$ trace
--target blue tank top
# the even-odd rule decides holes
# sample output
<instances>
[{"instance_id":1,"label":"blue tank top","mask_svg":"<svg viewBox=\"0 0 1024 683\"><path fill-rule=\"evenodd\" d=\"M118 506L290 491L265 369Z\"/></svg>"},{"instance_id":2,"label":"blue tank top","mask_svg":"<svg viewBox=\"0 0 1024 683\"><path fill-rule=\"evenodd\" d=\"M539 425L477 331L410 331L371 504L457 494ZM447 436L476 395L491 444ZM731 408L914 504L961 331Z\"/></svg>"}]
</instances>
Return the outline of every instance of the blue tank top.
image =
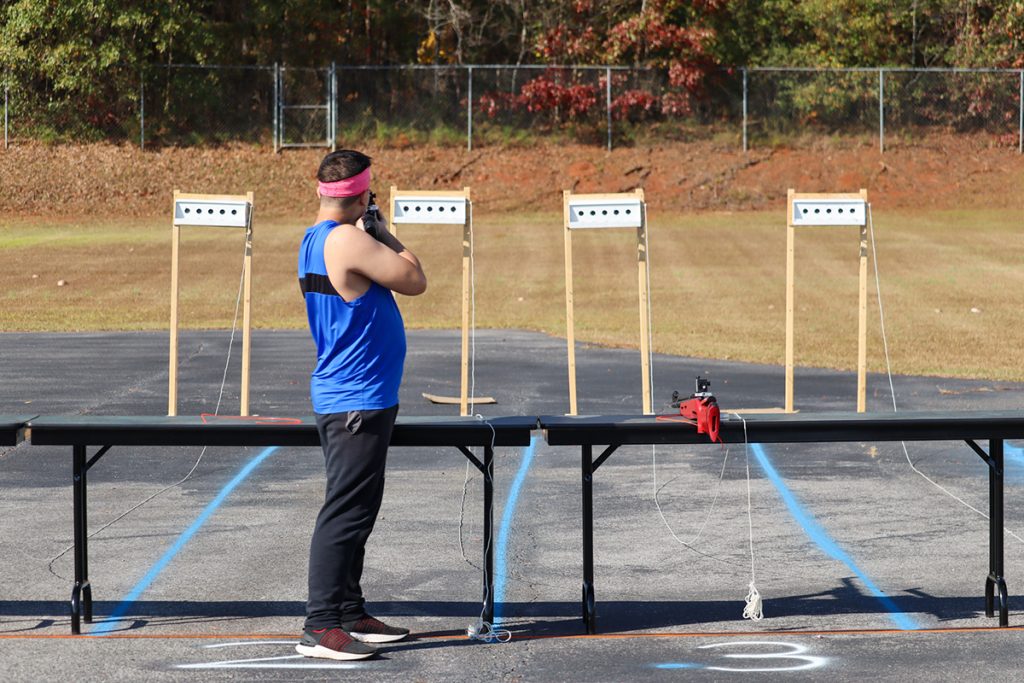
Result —
<instances>
[{"instance_id":1,"label":"blue tank top","mask_svg":"<svg viewBox=\"0 0 1024 683\"><path fill-rule=\"evenodd\" d=\"M406 345L403 320L390 290L374 282L364 294L352 301L345 301L329 281L324 258L324 245L329 233L339 224L333 221L325 221L308 228L303 238L298 257L299 284L305 300L309 325L317 350L317 363L312 373L310 391L314 410L320 414L390 408L398 403L398 391L402 376Z\"/></svg>"}]
</instances>

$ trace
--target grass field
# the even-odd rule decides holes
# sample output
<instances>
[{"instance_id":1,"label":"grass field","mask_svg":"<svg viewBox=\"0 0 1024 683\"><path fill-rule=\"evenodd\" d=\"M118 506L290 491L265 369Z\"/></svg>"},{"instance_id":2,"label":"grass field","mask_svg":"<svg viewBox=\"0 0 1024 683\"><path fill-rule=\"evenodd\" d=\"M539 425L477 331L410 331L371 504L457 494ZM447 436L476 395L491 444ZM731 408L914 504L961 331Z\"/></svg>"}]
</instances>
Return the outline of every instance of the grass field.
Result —
<instances>
[{"instance_id":1,"label":"grass field","mask_svg":"<svg viewBox=\"0 0 1024 683\"><path fill-rule=\"evenodd\" d=\"M894 372L1024 381L1024 335L1019 314L1024 308L1024 237L1016 211L875 211L879 264ZM778 364L783 361L785 292L785 225L781 211L650 216L654 345L657 352ZM0 331L166 330L169 315L170 221L149 219L99 221L17 219L0 225ZM560 215L489 215L476 215L476 326L527 329L565 335L563 252ZM857 230L840 228L800 231L797 241L797 364L849 369L856 365ZM626 229L574 233L577 338L581 341L620 346L638 345L637 276L634 233ZM230 328L242 262L242 235L239 231L189 228L183 234L181 316L183 327ZM298 328L306 325L295 272L296 248L308 218L266 218L256 215L254 243L254 326L261 328ZM425 296L399 300L409 327L452 328L459 324L461 263L460 229L452 226L403 227L400 237L423 260L430 284ZM869 370L885 369L872 274L869 316Z\"/></svg>"}]
</instances>

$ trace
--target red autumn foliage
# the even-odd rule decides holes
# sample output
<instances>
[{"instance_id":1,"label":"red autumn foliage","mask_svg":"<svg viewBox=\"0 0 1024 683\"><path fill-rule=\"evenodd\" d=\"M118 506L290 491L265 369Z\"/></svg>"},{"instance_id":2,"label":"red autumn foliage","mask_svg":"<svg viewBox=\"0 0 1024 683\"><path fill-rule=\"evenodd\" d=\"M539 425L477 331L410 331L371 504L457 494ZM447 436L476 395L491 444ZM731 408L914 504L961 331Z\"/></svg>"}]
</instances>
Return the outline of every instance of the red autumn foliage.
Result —
<instances>
[{"instance_id":1,"label":"red autumn foliage","mask_svg":"<svg viewBox=\"0 0 1024 683\"><path fill-rule=\"evenodd\" d=\"M694 0L689 3L689 23L679 23L680 3L669 0L648 0L644 11L614 22L601 35L596 27L603 24L595 20L603 8L591 0L574 0L571 15L548 29L537 41L535 55L550 63L617 64L629 63L665 70L669 86L676 90L662 95L635 86L624 92L617 92L612 103L612 115L619 119L638 120L655 116L682 116L691 113L694 98L700 96L708 74L716 67L708 49L716 34L700 20L725 7L725 0ZM551 84L542 82L532 83L523 86L521 95L529 112L567 107L577 114L589 110L594 89L586 88L574 91ZM613 92L617 90L618 83L613 82Z\"/></svg>"},{"instance_id":2,"label":"red autumn foliage","mask_svg":"<svg viewBox=\"0 0 1024 683\"><path fill-rule=\"evenodd\" d=\"M570 119L583 118L597 102L597 87L578 84L567 86L559 84L546 75L541 75L527 82L522 87L515 104L531 113L546 111L559 111Z\"/></svg>"}]
</instances>

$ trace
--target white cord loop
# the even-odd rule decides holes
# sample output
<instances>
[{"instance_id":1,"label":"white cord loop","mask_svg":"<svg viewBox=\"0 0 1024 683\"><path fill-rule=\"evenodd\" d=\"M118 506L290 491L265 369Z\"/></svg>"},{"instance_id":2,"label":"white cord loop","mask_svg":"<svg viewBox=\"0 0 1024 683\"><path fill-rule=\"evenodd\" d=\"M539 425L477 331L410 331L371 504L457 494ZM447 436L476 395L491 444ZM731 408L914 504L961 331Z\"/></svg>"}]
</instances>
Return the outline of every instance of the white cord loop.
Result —
<instances>
[{"instance_id":1,"label":"white cord loop","mask_svg":"<svg viewBox=\"0 0 1024 683\"><path fill-rule=\"evenodd\" d=\"M467 637L473 640L490 643L504 643L511 641L512 635L508 630L495 628L491 623L478 619L476 623L467 628Z\"/></svg>"},{"instance_id":2,"label":"white cord loop","mask_svg":"<svg viewBox=\"0 0 1024 683\"><path fill-rule=\"evenodd\" d=\"M466 629L467 638L488 643L499 643L509 642L512 637L511 631L497 628L491 623L483 620L483 614L490 596L490 585L485 587L485 597L481 613L476 622ZM459 539L460 551L464 560L468 564L477 569L481 569L467 558L463 541L463 531L465 515L465 502L469 485L470 464L467 459L460 514L459 529ZM493 425L481 414L474 414L473 417L487 425L491 431L491 438L490 449L494 451L496 440L496 431ZM489 549L493 539L489 539L485 552Z\"/></svg>"},{"instance_id":3,"label":"white cord loop","mask_svg":"<svg viewBox=\"0 0 1024 683\"><path fill-rule=\"evenodd\" d=\"M739 413L733 413L743 422L746 472L747 506L750 557L750 573L751 577L746 598L746 602L743 613L743 618L758 621L763 618L762 603L761 596L755 585L756 578L755 573L754 542L752 523L752 513L749 458L749 440L747 432L747 422Z\"/></svg>"},{"instance_id":4,"label":"white cord loop","mask_svg":"<svg viewBox=\"0 0 1024 683\"><path fill-rule=\"evenodd\" d=\"M745 606L743 612L743 618L755 621L759 621L763 618L762 603L762 599L752 579L748 587L748 592L745 599Z\"/></svg>"}]
</instances>

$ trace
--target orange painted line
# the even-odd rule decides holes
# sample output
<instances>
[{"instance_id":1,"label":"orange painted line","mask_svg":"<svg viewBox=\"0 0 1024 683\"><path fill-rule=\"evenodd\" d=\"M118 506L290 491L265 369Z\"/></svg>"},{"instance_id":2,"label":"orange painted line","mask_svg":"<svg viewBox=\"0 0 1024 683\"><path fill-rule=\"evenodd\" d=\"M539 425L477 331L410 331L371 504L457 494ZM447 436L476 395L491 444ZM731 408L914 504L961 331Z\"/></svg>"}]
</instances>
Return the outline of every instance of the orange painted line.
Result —
<instances>
[{"instance_id":1,"label":"orange painted line","mask_svg":"<svg viewBox=\"0 0 1024 683\"><path fill-rule=\"evenodd\" d=\"M111 639L233 639L253 640L262 639L290 639L299 640L301 636L293 632L286 634L262 633L189 634L181 633L160 634L156 633L140 633L136 634L122 633L113 633L101 635L82 634L78 635L66 634L0 634L0 640L9 639L37 639L41 640L54 639L96 639L100 640ZM417 636L413 634L414 638L419 640L456 638L465 639L465 635L429 635Z\"/></svg>"},{"instance_id":2,"label":"orange painted line","mask_svg":"<svg viewBox=\"0 0 1024 683\"><path fill-rule=\"evenodd\" d=\"M265 639L289 638L297 640L301 637L293 632L286 635L282 634L188 634L120 634L114 633L96 636L88 634L75 635L69 634L0 634L0 639L95 639L99 640L116 639Z\"/></svg>"},{"instance_id":3,"label":"orange painted line","mask_svg":"<svg viewBox=\"0 0 1024 683\"><path fill-rule=\"evenodd\" d=\"M850 629L783 631L702 632L618 633L599 634L547 635L513 634L513 640L581 640L667 638L769 637L845 635L901 635L934 634L1019 632L1024 630L1024 626L1008 627L991 626L987 627L956 627L908 630L892 629ZM61 634L0 634L0 640L13 639L45 640L50 639L179 639L243 639L247 640L268 639L300 639L295 633L283 634L266 633L193 634L174 633L168 634L114 634L100 636ZM413 640L463 640L468 638L463 635L413 635Z\"/></svg>"},{"instance_id":4,"label":"orange painted line","mask_svg":"<svg viewBox=\"0 0 1024 683\"><path fill-rule=\"evenodd\" d=\"M902 635L995 632L1016 632L1024 630L1024 626L1012 627L959 627L905 630L899 629L855 629L776 631L712 632L676 632L633 634L618 633L602 634L554 635L514 635L513 640L578 639L626 639L649 638L754 637L848 635Z\"/></svg>"}]
</instances>

